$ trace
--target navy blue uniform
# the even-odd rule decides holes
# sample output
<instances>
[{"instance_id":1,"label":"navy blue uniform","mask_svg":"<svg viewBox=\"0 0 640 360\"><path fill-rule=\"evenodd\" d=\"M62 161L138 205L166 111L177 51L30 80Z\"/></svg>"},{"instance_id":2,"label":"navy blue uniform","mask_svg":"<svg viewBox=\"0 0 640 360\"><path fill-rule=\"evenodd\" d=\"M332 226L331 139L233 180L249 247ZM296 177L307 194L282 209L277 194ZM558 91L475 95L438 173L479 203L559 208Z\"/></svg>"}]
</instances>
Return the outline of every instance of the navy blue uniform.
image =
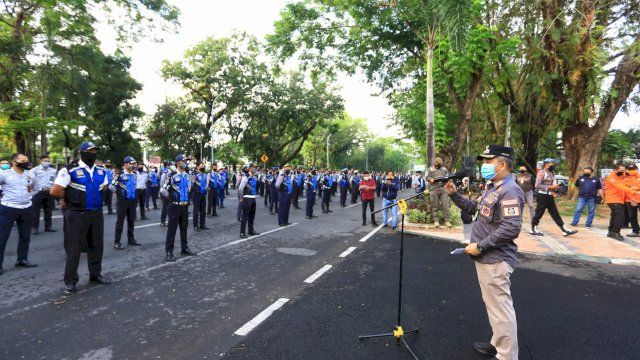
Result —
<instances>
[{"instance_id":1,"label":"navy blue uniform","mask_svg":"<svg viewBox=\"0 0 640 360\"><path fill-rule=\"evenodd\" d=\"M104 220L102 210L102 190L108 185L106 170L96 165L91 169L80 160L79 166L71 169L67 172L61 172L56 180L55 184L65 187L65 201L68 207L66 216L67 234L68 240L66 250L67 254L64 279L66 285L76 285L79 279L77 271L82 250L87 249L88 265L91 278L97 278L101 276L103 252Z\"/></svg>"},{"instance_id":2,"label":"navy blue uniform","mask_svg":"<svg viewBox=\"0 0 640 360\"><path fill-rule=\"evenodd\" d=\"M306 187L306 196L307 200L306 209L306 216L309 218L313 217L313 209L315 202L315 196L317 191L318 185L318 181L317 176L310 175L307 179L305 183Z\"/></svg>"},{"instance_id":3,"label":"navy blue uniform","mask_svg":"<svg viewBox=\"0 0 640 360\"><path fill-rule=\"evenodd\" d=\"M193 224L194 228L205 228L206 203L207 195L207 174L199 173L195 175L194 174L192 190L192 199L194 207L193 214Z\"/></svg>"},{"instance_id":4,"label":"navy blue uniform","mask_svg":"<svg viewBox=\"0 0 640 360\"><path fill-rule=\"evenodd\" d=\"M276 184L278 188L279 207L278 216L278 222L280 226L284 226L288 224L291 201L291 197L293 192L293 180L291 176L283 174L279 176L278 182Z\"/></svg>"},{"instance_id":5,"label":"navy blue uniform","mask_svg":"<svg viewBox=\"0 0 640 360\"><path fill-rule=\"evenodd\" d=\"M115 238L114 242L116 245L120 244L124 221L126 216L127 222L127 233L128 241L130 244L134 242L134 225L136 214L136 186L137 178L135 173L127 173L125 172L116 177L112 184L111 190L115 190L117 201L116 214L117 212L117 218L115 230Z\"/></svg>"},{"instance_id":6,"label":"navy blue uniform","mask_svg":"<svg viewBox=\"0 0 640 360\"><path fill-rule=\"evenodd\" d=\"M166 252L173 255L176 232L179 225L180 231L181 247L183 252L188 250L187 232L188 226L189 187L190 181L188 174L178 172L170 177L165 186L169 193L168 218L168 226L166 238Z\"/></svg>"},{"instance_id":7,"label":"navy blue uniform","mask_svg":"<svg viewBox=\"0 0 640 360\"><path fill-rule=\"evenodd\" d=\"M241 228L240 233L244 236L247 224L248 222L249 234L255 234L254 225L256 206L255 200L257 193L257 180L255 176L251 175L243 175L240 185L239 190L242 194L242 200L241 198L242 205Z\"/></svg>"}]
</instances>

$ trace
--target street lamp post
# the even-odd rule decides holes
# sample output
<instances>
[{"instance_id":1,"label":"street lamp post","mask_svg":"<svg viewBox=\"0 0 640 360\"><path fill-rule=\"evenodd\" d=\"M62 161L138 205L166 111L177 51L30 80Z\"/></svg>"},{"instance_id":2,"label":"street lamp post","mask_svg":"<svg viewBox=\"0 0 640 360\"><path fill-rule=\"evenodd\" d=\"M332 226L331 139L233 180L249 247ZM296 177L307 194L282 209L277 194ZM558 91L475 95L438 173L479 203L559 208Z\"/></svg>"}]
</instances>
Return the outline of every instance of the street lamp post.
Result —
<instances>
[{"instance_id":1,"label":"street lamp post","mask_svg":"<svg viewBox=\"0 0 640 360\"><path fill-rule=\"evenodd\" d=\"M333 134L329 134L326 141L326 159L327 157L326 164L328 170L330 168L329 163L329 141L332 135Z\"/></svg>"}]
</instances>

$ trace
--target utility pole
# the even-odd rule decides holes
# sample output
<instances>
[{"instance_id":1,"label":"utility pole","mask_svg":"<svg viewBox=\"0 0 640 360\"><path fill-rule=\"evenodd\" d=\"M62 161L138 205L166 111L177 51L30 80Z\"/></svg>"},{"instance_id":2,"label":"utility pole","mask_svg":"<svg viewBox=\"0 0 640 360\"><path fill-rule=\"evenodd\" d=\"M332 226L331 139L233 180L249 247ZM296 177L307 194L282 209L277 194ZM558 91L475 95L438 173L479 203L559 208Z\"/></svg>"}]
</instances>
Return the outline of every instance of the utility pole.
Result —
<instances>
[{"instance_id":1,"label":"utility pole","mask_svg":"<svg viewBox=\"0 0 640 360\"><path fill-rule=\"evenodd\" d=\"M329 141L332 135L331 133L330 133L327 138L326 143L326 168L328 169L330 168L329 163Z\"/></svg>"},{"instance_id":2,"label":"utility pole","mask_svg":"<svg viewBox=\"0 0 640 360\"><path fill-rule=\"evenodd\" d=\"M511 104L508 105L507 124L505 133L505 137L504 146L509 147L510 147L511 127Z\"/></svg>"}]
</instances>

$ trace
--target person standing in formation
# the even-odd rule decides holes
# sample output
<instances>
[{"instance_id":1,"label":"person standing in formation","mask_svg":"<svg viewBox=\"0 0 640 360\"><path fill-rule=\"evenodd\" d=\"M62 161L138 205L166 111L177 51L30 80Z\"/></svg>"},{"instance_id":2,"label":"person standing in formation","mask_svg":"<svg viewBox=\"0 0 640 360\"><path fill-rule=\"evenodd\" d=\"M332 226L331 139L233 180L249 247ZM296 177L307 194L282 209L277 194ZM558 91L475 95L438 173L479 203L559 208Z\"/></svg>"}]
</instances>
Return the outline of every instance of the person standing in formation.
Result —
<instances>
[{"instance_id":1,"label":"person standing in formation","mask_svg":"<svg viewBox=\"0 0 640 360\"><path fill-rule=\"evenodd\" d=\"M51 167L50 158L46 155L40 156L40 165L32 169L31 172L37 181L39 188L33 198L33 204L35 212L33 230L34 234L39 234L39 229L40 209L43 208L44 212L44 232L55 232L56 230L52 228L52 210L54 207L54 199L51 197L50 192L57 175L57 171Z\"/></svg>"}]
</instances>

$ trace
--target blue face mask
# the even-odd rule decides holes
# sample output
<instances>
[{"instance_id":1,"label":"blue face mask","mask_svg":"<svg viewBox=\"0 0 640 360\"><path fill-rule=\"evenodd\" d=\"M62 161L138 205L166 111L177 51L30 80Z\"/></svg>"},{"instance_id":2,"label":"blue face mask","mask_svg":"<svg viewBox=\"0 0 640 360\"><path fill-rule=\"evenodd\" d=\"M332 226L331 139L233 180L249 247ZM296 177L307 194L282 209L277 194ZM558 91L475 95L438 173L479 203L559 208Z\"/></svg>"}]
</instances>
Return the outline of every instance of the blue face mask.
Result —
<instances>
[{"instance_id":1,"label":"blue face mask","mask_svg":"<svg viewBox=\"0 0 640 360\"><path fill-rule=\"evenodd\" d=\"M10 165L8 164L2 164L1 166L0 164L0 169L2 170L6 170L10 169Z\"/></svg>"},{"instance_id":2,"label":"blue face mask","mask_svg":"<svg viewBox=\"0 0 640 360\"><path fill-rule=\"evenodd\" d=\"M41 164L44 168L48 168L50 166L50 162L42 162L42 164Z\"/></svg>"},{"instance_id":3,"label":"blue face mask","mask_svg":"<svg viewBox=\"0 0 640 360\"><path fill-rule=\"evenodd\" d=\"M489 180L493 179L496 175L495 170L495 164L493 164L483 163L481 167L481 175L485 180Z\"/></svg>"}]
</instances>

